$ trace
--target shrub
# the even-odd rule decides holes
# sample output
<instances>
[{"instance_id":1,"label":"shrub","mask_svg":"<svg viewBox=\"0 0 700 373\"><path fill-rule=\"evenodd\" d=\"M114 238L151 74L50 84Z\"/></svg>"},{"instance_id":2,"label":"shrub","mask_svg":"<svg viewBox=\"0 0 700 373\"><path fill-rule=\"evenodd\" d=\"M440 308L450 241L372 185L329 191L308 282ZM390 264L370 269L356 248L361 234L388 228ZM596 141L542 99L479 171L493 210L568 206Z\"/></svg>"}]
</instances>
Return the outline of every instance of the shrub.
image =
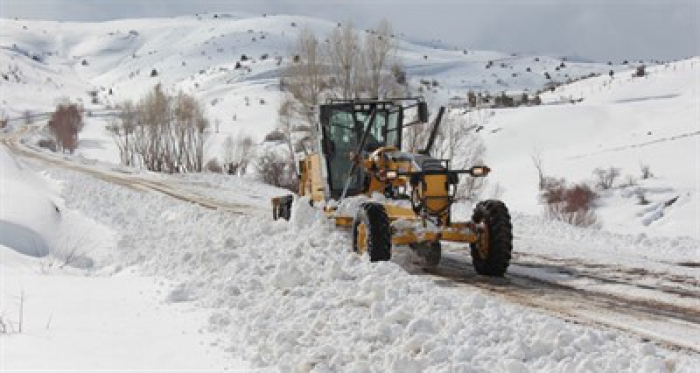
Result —
<instances>
[{"instance_id":1,"label":"shrub","mask_svg":"<svg viewBox=\"0 0 700 373\"><path fill-rule=\"evenodd\" d=\"M650 169L650 166L647 164L640 164L641 178L645 180L653 177L654 176Z\"/></svg>"},{"instance_id":2,"label":"shrub","mask_svg":"<svg viewBox=\"0 0 700 373\"><path fill-rule=\"evenodd\" d=\"M642 205L647 205L651 202L646 198L645 190L641 188L639 188L638 190L637 188L636 194L638 201L639 204Z\"/></svg>"},{"instance_id":3,"label":"shrub","mask_svg":"<svg viewBox=\"0 0 700 373\"><path fill-rule=\"evenodd\" d=\"M552 219L562 221L576 226L587 227L597 224L597 218L594 211L594 205L598 196L587 184L582 183L571 185L567 185L565 180L548 178L542 197L546 205L546 215Z\"/></svg>"},{"instance_id":4,"label":"shrub","mask_svg":"<svg viewBox=\"0 0 700 373\"><path fill-rule=\"evenodd\" d=\"M57 148L55 140L51 139L42 139L38 141L37 145L42 148L48 149L55 152Z\"/></svg>"},{"instance_id":5,"label":"shrub","mask_svg":"<svg viewBox=\"0 0 700 373\"><path fill-rule=\"evenodd\" d=\"M264 141L269 142L285 141L286 137L284 133L278 129L276 129L269 133L265 136Z\"/></svg>"},{"instance_id":6,"label":"shrub","mask_svg":"<svg viewBox=\"0 0 700 373\"><path fill-rule=\"evenodd\" d=\"M205 165L205 170L212 173L223 173L223 169L221 165L217 159L215 158L211 158L213 159L208 160Z\"/></svg>"},{"instance_id":7,"label":"shrub","mask_svg":"<svg viewBox=\"0 0 700 373\"><path fill-rule=\"evenodd\" d=\"M255 167L256 171L260 180L268 184L291 190L296 190L297 180L293 166L290 162L274 151L269 150L256 160Z\"/></svg>"},{"instance_id":8,"label":"shrub","mask_svg":"<svg viewBox=\"0 0 700 373\"><path fill-rule=\"evenodd\" d=\"M620 175L620 168L610 167L607 169L596 168L593 173L596 178L596 186L603 190L607 190L613 187L616 180Z\"/></svg>"},{"instance_id":9,"label":"shrub","mask_svg":"<svg viewBox=\"0 0 700 373\"><path fill-rule=\"evenodd\" d=\"M251 137L244 135L238 135L235 139L229 135L225 140L223 145L224 151L224 170L231 175L245 175L247 170L254 144Z\"/></svg>"},{"instance_id":10,"label":"shrub","mask_svg":"<svg viewBox=\"0 0 700 373\"><path fill-rule=\"evenodd\" d=\"M638 183L635 177L631 175L627 175L624 180L620 186L623 187L629 187L636 186L639 184Z\"/></svg>"}]
</instances>

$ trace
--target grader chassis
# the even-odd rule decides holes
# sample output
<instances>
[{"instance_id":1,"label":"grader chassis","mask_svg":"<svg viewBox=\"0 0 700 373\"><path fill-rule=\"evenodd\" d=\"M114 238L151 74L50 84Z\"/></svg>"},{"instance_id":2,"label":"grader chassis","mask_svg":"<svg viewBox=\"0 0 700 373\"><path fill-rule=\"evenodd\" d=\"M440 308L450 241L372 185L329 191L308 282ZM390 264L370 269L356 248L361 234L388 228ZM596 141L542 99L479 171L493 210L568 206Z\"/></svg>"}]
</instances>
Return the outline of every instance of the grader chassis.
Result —
<instances>
[{"instance_id":1,"label":"grader chassis","mask_svg":"<svg viewBox=\"0 0 700 373\"><path fill-rule=\"evenodd\" d=\"M367 253L371 261L390 261L392 246L409 246L431 266L439 265L441 255L441 241L468 243L476 272L481 275L503 276L509 264L512 248L512 229L508 209L501 201L493 200L482 201L476 205L470 222L456 222L452 220L451 210L460 176L485 177L491 170L485 166L474 166L465 170L451 170L449 160L436 159L430 156L444 111L441 107L435 118L426 148L416 154L401 151L403 130L409 126L428 123L428 108L423 98L375 100L331 100L320 106L319 145L320 152L306 155L299 163L299 196L307 196L311 204L321 209L337 226L352 229L352 249L359 254ZM273 198L273 219L289 219L291 215L293 195ZM353 198L362 198L367 197L358 205L344 203ZM348 211L347 205L357 207ZM408 116L416 119L406 122Z\"/></svg>"}]
</instances>

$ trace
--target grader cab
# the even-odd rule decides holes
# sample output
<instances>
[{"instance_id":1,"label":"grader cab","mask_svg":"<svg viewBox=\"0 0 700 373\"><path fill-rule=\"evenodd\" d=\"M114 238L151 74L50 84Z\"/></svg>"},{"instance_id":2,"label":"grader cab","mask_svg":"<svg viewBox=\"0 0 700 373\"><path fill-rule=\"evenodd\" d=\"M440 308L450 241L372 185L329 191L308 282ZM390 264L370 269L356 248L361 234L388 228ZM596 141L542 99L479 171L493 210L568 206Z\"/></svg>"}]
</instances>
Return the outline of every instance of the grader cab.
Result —
<instances>
[{"instance_id":1,"label":"grader cab","mask_svg":"<svg viewBox=\"0 0 700 373\"><path fill-rule=\"evenodd\" d=\"M512 228L507 208L501 201L489 200L477 203L470 222L453 222L451 211L460 177L486 177L491 170L486 166L475 165L468 169L451 169L449 160L437 159L430 156L444 111L440 109L432 125L432 131L424 149L415 154L401 151L404 131L408 126L428 123L428 110L425 101L420 98L378 100L332 100L320 107L319 152L308 155L299 162L299 196L307 196L313 206L317 206L339 227L345 227L352 231L352 249L359 254L367 253L371 261L390 261L392 246L408 246L425 259L426 265L435 266L440 262L443 241L469 244L474 267L478 274L503 277L509 264L512 248ZM273 218L290 219L294 196L288 196L273 198Z\"/></svg>"}]
</instances>

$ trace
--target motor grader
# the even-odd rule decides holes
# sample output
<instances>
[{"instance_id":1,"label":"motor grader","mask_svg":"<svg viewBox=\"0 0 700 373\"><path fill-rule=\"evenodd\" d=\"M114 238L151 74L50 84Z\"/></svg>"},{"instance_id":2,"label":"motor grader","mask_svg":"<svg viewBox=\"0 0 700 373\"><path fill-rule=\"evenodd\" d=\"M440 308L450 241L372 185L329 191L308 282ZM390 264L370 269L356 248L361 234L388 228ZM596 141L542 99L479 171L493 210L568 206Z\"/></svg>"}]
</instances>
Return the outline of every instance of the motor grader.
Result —
<instances>
[{"instance_id":1,"label":"motor grader","mask_svg":"<svg viewBox=\"0 0 700 373\"><path fill-rule=\"evenodd\" d=\"M482 165L475 165L468 169L450 169L450 160L434 158L430 156L444 112L442 107L435 117L425 148L415 154L401 151L404 129L417 124L429 125L428 106L422 98L404 98L377 100L330 100L319 107L318 153L308 154L299 161L299 196L306 196L311 204L323 210L326 216L334 221L336 226L348 228L352 231L352 249L359 254L367 253L371 261L390 261L392 246L408 246L422 258L427 266L437 266L440 261L442 248L441 241L468 243L476 272L481 275L503 276L509 264L512 248L512 229L509 213L503 202L495 200L482 201L475 206L471 221L459 222L453 220L451 211L460 177L486 177L491 169ZM293 196L289 195L272 199L274 219L291 219Z\"/></svg>"}]
</instances>

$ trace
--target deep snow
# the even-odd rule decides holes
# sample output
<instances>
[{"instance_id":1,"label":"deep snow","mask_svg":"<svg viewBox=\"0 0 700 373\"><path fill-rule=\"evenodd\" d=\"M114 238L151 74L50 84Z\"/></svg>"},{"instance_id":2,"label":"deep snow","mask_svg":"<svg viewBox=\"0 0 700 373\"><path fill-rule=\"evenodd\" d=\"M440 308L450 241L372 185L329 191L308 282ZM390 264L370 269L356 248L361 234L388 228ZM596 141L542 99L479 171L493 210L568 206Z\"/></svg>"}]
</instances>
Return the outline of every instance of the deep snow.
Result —
<instances>
[{"instance_id":1,"label":"deep snow","mask_svg":"<svg viewBox=\"0 0 700 373\"><path fill-rule=\"evenodd\" d=\"M202 330L209 313L184 302L173 302L169 296L170 286L167 280L142 276L134 268L116 272L112 267L103 268L99 273L89 273L51 265L50 261L21 257L9 248L0 246L0 267L2 282L0 310L4 321L13 323L14 333L0 336L0 368L3 372L50 371L222 371L225 367L246 369L246 364L233 359L218 347L216 337ZM18 329L20 311L23 317L21 334ZM23 298L23 313L19 308Z\"/></svg>"},{"instance_id":2,"label":"deep snow","mask_svg":"<svg viewBox=\"0 0 700 373\"><path fill-rule=\"evenodd\" d=\"M618 333L571 324L539 312L512 305L477 290L452 289L421 277L411 276L397 263L372 264L348 251L348 236L308 213L297 213L305 204L297 205L295 222L271 222L267 216L241 216L207 210L151 193L136 192L63 170L50 172L51 176L64 181L64 193L68 205L121 233L118 250L123 265L137 265L151 275L164 276L174 281L178 297L194 301L210 310L209 327L233 353L259 367L273 366L285 371L291 369L382 371L458 371L483 370L522 371L527 369L550 371L593 370L600 371L658 371L667 366L683 371L692 371L699 357L675 353ZM529 224L532 230L549 226L548 237L569 236L567 227L516 218L515 227ZM518 249L529 250L528 245L519 245Z\"/></svg>"}]
</instances>

